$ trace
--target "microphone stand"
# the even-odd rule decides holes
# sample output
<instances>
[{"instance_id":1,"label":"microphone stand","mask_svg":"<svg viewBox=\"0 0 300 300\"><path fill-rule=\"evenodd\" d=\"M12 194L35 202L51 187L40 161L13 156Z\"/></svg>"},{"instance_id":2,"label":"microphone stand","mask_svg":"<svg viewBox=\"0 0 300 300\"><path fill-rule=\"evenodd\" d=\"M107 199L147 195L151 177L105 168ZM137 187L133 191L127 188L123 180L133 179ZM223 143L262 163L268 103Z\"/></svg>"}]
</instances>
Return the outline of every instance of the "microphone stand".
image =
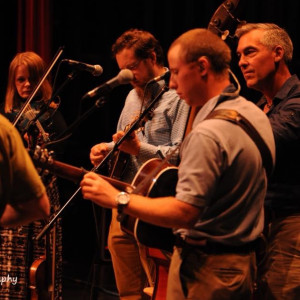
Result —
<instances>
[{"instance_id":1,"label":"microphone stand","mask_svg":"<svg viewBox=\"0 0 300 300\"><path fill-rule=\"evenodd\" d=\"M148 106L140 115L137 119L128 130L122 138L116 142L113 148L99 164L90 171L92 172L96 172L108 159L118 148L123 141L130 136L130 135L133 131L137 129L141 122L146 116L154 110L154 106L158 101L162 95L164 93L169 90L168 86L164 85L161 89L157 95ZM69 204L80 191L82 187L79 187L75 192L56 214L49 221L35 238L36 240L40 240L45 234L52 226L56 220L62 213ZM102 97L95 102L100 102L97 104L101 105L104 101L101 102Z\"/></svg>"},{"instance_id":2,"label":"microphone stand","mask_svg":"<svg viewBox=\"0 0 300 300\"><path fill-rule=\"evenodd\" d=\"M23 134L29 131L32 127L38 120L41 117L47 112L48 112L50 106L53 100L58 96L60 92L66 84L72 81L78 74L78 72L74 72L74 71L67 75L67 77L61 85L56 91L56 92L52 94L50 99L46 102L38 113L36 113L34 118L28 122L27 129L23 131ZM62 141L56 138L56 139L52 141L48 140L44 145L44 147L46 147L51 144L55 144ZM55 113L58 107L56 109L55 107ZM58 106L59 106L60 102L60 99L59 102Z\"/></svg>"},{"instance_id":3,"label":"microphone stand","mask_svg":"<svg viewBox=\"0 0 300 300\"><path fill-rule=\"evenodd\" d=\"M71 72L71 73L67 75L67 78L61 85L57 90L51 97L47 102L44 107L40 110L40 112L36 114L34 118L31 121L30 119L30 123L34 124L38 119L48 111L49 106L54 99L59 95L59 93L67 83L71 82L78 74L78 72Z\"/></svg>"},{"instance_id":4,"label":"microphone stand","mask_svg":"<svg viewBox=\"0 0 300 300\"><path fill-rule=\"evenodd\" d=\"M107 101L108 100L104 97L100 97L102 98L97 99L95 103L91 108L86 111L65 130L56 137L56 139L60 139L61 138L75 128L85 119L91 114L98 108L102 107Z\"/></svg>"},{"instance_id":5,"label":"microphone stand","mask_svg":"<svg viewBox=\"0 0 300 300\"><path fill-rule=\"evenodd\" d=\"M164 85L159 92L152 102L149 105L139 116L133 123L130 128L126 132L123 137L118 140L114 145L114 146L98 166L95 167L95 170L98 170L110 157L114 152L118 150L118 148L123 141L130 136L131 133L140 127L141 122L146 118L148 114L149 114L154 110L154 106L160 98L164 92L165 93L169 88L165 85Z\"/></svg>"}]
</instances>

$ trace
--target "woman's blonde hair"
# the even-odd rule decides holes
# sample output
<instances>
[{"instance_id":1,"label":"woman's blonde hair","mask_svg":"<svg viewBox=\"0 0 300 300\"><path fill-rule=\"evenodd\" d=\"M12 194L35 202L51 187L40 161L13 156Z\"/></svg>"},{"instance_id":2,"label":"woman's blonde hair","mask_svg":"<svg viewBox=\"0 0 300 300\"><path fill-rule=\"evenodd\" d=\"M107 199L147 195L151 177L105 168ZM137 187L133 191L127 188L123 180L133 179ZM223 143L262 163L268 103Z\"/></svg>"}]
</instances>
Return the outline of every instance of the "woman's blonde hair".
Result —
<instances>
[{"instance_id":1,"label":"woman's blonde hair","mask_svg":"<svg viewBox=\"0 0 300 300\"><path fill-rule=\"evenodd\" d=\"M11 112L13 108L17 108L21 106L21 99L18 93L15 85L15 81L16 71L18 66L23 65L27 67L29 73L31 86L32 85L34 89L44 74L45 70L45 64L43 60L39 55L34 52L29 51L27 52L21 52L16 55L11 62L9 68L8 81L5 99L5 104L4 109L5 113ZM52 87L48 79L46 79L41 86L37 94L40 101L47 101L51 98L52 92Z\"/></svg>"}]
</instances>

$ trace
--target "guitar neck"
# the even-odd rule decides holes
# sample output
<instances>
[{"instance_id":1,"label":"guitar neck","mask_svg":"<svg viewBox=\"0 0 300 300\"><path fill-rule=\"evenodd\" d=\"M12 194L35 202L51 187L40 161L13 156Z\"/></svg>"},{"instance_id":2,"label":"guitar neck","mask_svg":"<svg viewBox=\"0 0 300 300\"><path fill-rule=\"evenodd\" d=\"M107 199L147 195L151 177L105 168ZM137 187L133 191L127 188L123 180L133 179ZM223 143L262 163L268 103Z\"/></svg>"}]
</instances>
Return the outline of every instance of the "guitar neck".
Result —
<instances>
[{"instance_id":1,"label":"guitar neck","mask_svg":"<svg viewBox=\"0 0 300 300\"><path fill-rule=\"evenodd\" d=\"M46 163L40 162L35 162L35 164L39 167L43 167L50 172L62 178L73 181L73 182L78 183L80 182L82 178L87 172L84 168L79 168L59 161L53 160L51 160Z\"/></svg>"},{"instance_id":2,"label":"guitar neck","mask_svg":"<svg viewBox=\"0 0 300 300\"><path fill-rule=\"evenodd\" d=\"M62 162L58 161L52 159L46 162L41 162L40 160L33 158L34 162L34 163L37 167L41 167L56 175L65 179L70 180L76 183L80 182L82 178L88 171L83 168L76 167ZM116 188L123 191L130 193L132 192L134 188L131 185L121 181L108 177L98 174L100 177L106 180Z\"/></svg>"}]
</instances>

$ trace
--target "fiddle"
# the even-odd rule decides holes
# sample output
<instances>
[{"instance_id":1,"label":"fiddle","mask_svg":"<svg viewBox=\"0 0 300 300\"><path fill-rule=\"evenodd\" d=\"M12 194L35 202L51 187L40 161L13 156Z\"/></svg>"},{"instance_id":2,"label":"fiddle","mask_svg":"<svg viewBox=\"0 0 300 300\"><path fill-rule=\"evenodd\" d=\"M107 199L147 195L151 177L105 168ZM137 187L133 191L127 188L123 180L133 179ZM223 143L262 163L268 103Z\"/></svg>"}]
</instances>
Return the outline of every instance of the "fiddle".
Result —
<instances>
[{"instance_id":1,"label":"fiddle","mask_svg":"<svg viewBox=\"0 0 300 300\"><path fill-rule=\"evenodd\" d=\"M36 114L32 111L33 104L31 104L32 100L37 98L38 92L40 88L41 88L54 65L62 54L63 50L64 49L60 48L49 66L35 87L30 95L22 105L20 109L17 113L14 119L13 124L15 126L16 126L21 118L21 116L24 120L24 115L25 111L27 115L27 120L31 121L34 120L34 124L35 123L38 130L44 140L44 141L48 141L48 137L45 131L41 125L40 121L36 118ZM25 122L30 124L33 122ZM35 104L39 102L40 101L36 101ZM52 101L49 103L52 104ZM26 74L25 72L25 76L26 78ZM21 71L22 73L22 68Z\"/></svg>"},{"instance_id":2,"label":"fiddle","mask_svg":"<svg viewBox=\"0 0 300 300\"><path fill-rule=\"evenodd\" d=\"M46 234L46 245L45 254L41 256L33 262L30 268L29 275L29 287L31 291L30 296L30 300L54 300L55 298L54 288L55 282L55 247L56 247L55 242L56 238L55 229L55 225L51 232ZM50 246L52 240L52 247L53 251L52 256Z\"/></svg>"},{"instance_id":3,"label":"fiddle","mask_svg":"<svg viewBox=\"0 0 300 300\"><path fill-rule=\"evenodd\" d=\"M45 275L47 272L47 268L46 255L43 255L38 259L34 261L30 268L29 277L30 284L29 287L31 291L31 300L44 299L48 299L47 282Z\"/></svg>"},{"instance_id":4,"label":"fiddle","mask_svg":"<svg viewBox=\"0 0 300 300\"><path fill-rule=\"evenodd\" d=\"M30 150L34 150L37 145L44 147L51 141L51 135L55 135L54 129L56 128L51 128L53 124L53 117L55 113L57 108L59 107L59 103L54 103L54 105L49 106L45 104L40 101L36 101L26 107L24 113L19 120L16 126L24 139L27 145ZM17 110L14 110L11 115L15 117ZM55 108L51 107L55 106Z\"/></svg>"},{"instance_id":5,"label":"fiddle","mask_svg":"<svg viewBox=\"0 0 300 300\"><path fill-rule=\"evenodd\" d=\"M50 141L49 135L42 126L43 123L52 117L58 107L53 101L53 96L49 101L45 102L44 100L37 101L37 93L59 57L62 53L62 49L60 49L54 58L52 62L28 98L23 104L15 116L13 124L14 126L18 125L19 129L28 143L28 148L34 150L37 145L44 146ZM41 256L32 263L29 270L29 285L31 293L31 299L38 300L54 300L56 293L58 296L61 291L60 287L56 287L56 261L57 257L56 252L56 226L54 226L52 230L46 234L44 255ZM55 202L57 200L56 195L57 194L55 180L51 177L49 178L45 178L42 180L47 188L47 193L51 192L51 208L55 211L59 203ZM37 244L37 238L32 242ZM47 180L47 185L44 181Z\"/></svg>"}]
</instances>

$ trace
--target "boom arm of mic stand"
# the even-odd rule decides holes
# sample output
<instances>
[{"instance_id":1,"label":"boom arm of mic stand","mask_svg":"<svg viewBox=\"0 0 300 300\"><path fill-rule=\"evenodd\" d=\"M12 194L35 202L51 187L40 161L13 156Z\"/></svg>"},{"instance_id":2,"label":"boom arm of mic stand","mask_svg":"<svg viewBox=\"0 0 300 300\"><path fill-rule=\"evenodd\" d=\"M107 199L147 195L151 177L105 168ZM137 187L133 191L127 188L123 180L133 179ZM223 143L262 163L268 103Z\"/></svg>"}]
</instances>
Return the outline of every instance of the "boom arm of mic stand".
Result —
<instances>
[{"instance_id":1,"label":"boom arm of mic stand","mask_svg":"<svg viewBox=\"0 0 300 300\"><path fill-rule=\"evenodd\" d=\"M56 138L57 140L61 138L75 128L85 119L92 113L93 113L95 109L99 108L108 101L103 97L102 97L97 100L96 101L93 106L89 109L69 126L66 130L59 134Z\"/></svg>"},{"instance_id":2,"label":"boom arm of mic stand","mask_svg":"<svg viewBox=\"0 0 300 300\"><path fill-rule=\"evenodd\" d=\"M114 152L118 150L118 148L123 141L135 130L137 129L140 123L151 110L162 95L165 92L169 89L165 84L161 89L160 91L155 98L149 105L140 115L137 119L132 125L126 132L123 137L118 140L114 145L114 146L99 164L92 169L91 171L96 172L100 167L104 165Z\"/></svg>"},{"instance_id":3,"label":"boom arm of mic stand","mask_svg":"<svg viewBox=\"0 0 300 300\"><path fill-rule=\"evenodd\" d=\"M145 109L135 121L132 125L126 132L123 137L118 140L115 144L113 149L111 150L113 151L117 150L121 143L135 130L139 127L139 125L143 119L147 116L148 113L150 113L154 106L160 98L164 92L165 93L169 89L165 84L161 89L160 91L154 99L149 105L149 106L145 108Z\"/></svg>"},{"instance_id":4,"label":"boom arm of mic stand","mask_svg":"<svg viewBox=\"0 0 300 300\"><path fill-rule=\"evenodd\" d=\"M118 140L114 145L114 146L99 164L90 171L96 172L110 157L114 152L118 150L118 148L123 141L135 130L136 130L141 122L151 110L162 95L165 92L169 89L167 85L164 85L159 92L152 102L149 105L140 115L126 132L123 137Z\"/></svg>"},{"instance_id":5,"label":"boom arm of mic stand","mask_svg":"<svg viewBox=\"0 0 300 300\"><path fill-rule=\"evenodd\" d=\"M75 78L78 74L78 72L71 72L67 77L67 78L59 88L51 97L47 102L45 107L38 113L36 115L31 121L32 124L36 122L42 115L48 111L48 108L52 101L58 96L60 91L62 90L65 85Z\"/></svg>"},{"instance_id":6,"label":"boom arm of mic stand","mask_svg":"<svg viewBox=\"0 0 300 300\"><path fill-rule=\"evenodd\" d=\"M140 115L139 117L133 124L121 139L117 142L115 144L113 148L108 154L102 161L102 162L92 169L91 171L96 172L110 156L114 151L116 151L120 144L136 129L138 125L146 116L153 108L156 103L160 98L164 92L168 91L169 88L165 85L161 88L161 89L157 96L155 98L149 105ZM75 192L63 206L51 219L48 224L46 224L39 234L36 236L36 240L38 240L42 238L46 233L53 225L56 220L62 213L69 204L74 198L81 190L80 186ZM87 112L89 113L88 114L95 109L96 103L91 110ZM100 101L101 103L100 99L95 102Z\"/></svg>"},{"instance_id":7,"label":"boom arm of mic stand","mask_svg":"<svg viewBox=\"0 0 300 300\"><path fill-rule=\"evenodd\" d=\"M57 219L62 213L69 204L81 190L80 186L73 194L69 199L61 208L51 219L43 228L40 232L36 237L37 238L34 239L39 240L45 235L48 230L50 230ZM75 127L84 119L90 114L97 108L104 104L103 98L99 98L95 103L93 107L83 114L81 118L76 121L65 131L61 134L60 134L58 138L62 136ZM96 168L95 168L90 171L92 171L96 170ZM97 168L98 169L100 165L98 165Z\"/></svg>"}]
</instances>

